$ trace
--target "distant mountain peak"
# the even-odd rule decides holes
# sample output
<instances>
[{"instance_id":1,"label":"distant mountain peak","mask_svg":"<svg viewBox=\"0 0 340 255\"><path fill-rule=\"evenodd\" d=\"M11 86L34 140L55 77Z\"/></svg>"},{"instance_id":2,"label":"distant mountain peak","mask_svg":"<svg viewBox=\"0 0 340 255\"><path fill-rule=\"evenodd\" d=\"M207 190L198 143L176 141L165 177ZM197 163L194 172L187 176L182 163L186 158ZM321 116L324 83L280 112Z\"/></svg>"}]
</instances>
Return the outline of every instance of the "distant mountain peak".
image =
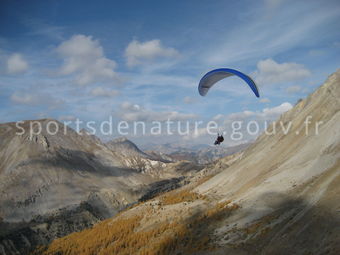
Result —
<instances>
[{"instance_id":1,"label":"distant mountain peak","mask_svg":"<svg viewBox=\"0 0 340 255\"><path fill-rule=\"evenodd\" d=\"M125 137L118 137L106 143L108 145L112 147L113 146L118 146L122 148L120 149L132 150L138 152L143 153L138 147L137 145Z\"/></svg>"}]
</instances>

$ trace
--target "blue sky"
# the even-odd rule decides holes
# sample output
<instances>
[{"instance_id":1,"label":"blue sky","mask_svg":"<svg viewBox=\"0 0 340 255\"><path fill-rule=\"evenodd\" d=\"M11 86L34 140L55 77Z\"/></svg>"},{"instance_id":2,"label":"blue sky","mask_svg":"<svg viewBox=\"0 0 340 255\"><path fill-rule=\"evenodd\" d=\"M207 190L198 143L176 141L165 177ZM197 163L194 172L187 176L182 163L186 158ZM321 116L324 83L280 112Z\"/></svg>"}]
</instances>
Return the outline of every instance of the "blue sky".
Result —
<instances>
[{"instance_id":1,"label":"blue sky","mask_svg":"<svg viewBox=\"0 0 340 255\"><path fill-rule=\"evenodd\" d=\"M300 98L307 96L340 66L340 1L303 1L275 0L253 1L13 1L2 0L0 6L0 122L5 122L49 117L60 120L79 118L83 120L104 120L111 116L116 120L157 120L169 117L182 120L196 118L207 120L214 118L222 118L226 120L237 113L252 112L254 116L272 110L278 114L286 110ZM197 90L198 81L208 70L225 67L238 69L251 75L259 86L261 98L257 99L245 85L235 77L222 81L205 97L199 97Z\"/></svg>"}]
</instances>

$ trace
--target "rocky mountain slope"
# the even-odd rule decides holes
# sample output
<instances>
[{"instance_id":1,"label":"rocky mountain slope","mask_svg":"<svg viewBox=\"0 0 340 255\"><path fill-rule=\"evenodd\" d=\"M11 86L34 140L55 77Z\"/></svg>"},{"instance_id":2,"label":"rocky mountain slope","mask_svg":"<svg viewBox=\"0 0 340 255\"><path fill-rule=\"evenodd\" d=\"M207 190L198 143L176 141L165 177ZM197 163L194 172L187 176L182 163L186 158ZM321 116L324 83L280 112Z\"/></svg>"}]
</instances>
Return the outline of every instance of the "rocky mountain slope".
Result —
<instances>
[{"instance_id":1,"label":"rocky mountain slope","mask_svg":"<svg viewBox=\"0 0 340 255\"><path fill-rule=\"evenodd\" d=\"M162 171L165 166L166 168L166 163L170 163L174 161L169 158L165 157L160 154L150 153L146 153L141 150L131 141L124 137L120 137L109 142L105 144L109 149L115 152L119 155L122 160L124 165L130 168L132 168L144 173L146 172L150 174L157 175L161 175L163 171Z\"/></svg>"},{"instance_id":2,"label":"rocky mountain slope","mask_svg":"<svg viewBox=\"0 0 340 255\"><path fill-rule=\"evenodd\" d=\"M291 129L287 134L278 125L275 134L263 134L244 153L223 159L202 170L189 184L177 190L163 194L127 210L113 218L102 222L87 230L53 241L51 245L36 250L36 254L67 254L102 254L339 254L340 220L339 214L340 188L340 101L340 70L328 78L324 84L307 98L298 103L294 108L282 115L279 120L286 127L291 123ZM274 123L267 131L274 131ZM306 122L310 122L307 134ZM317 122L322 122L317 130Z\"/></svg>"},{"instance_id":3,"label":"rocky mountain slope","mask_svg":"<svg viewBox=\"0 0 340 255\"><path fill-rule=\"evenodd\" d=\"M29 133L31 121L26 121L21 125L26 132L21 135L15 135L18 130L14 123L2 124L0 128L1 135L0 168L0 191L1 217L8 221L29 220L36 214L43 214L61 207L77 204L87 199L89 195L98 195L104 203L108 201L117 201L117 207L120 207L132 200L135 195L131 183L135 184L135 187L148 181L144 175L139 175L132 169L126 167L117 153L109 149L98 140L86 135L81 135L66 127L67 133L63 133L64 127L61 123L54 122L59 125L58 133L54 135L48 133L46 127L52 120L39 120L43 131L36 136Z\"/></svg>"},{"instance_id":4,"label":"rocky mountain slope","mask_svg":"<svg viewBox=\"0 0 340 255\"><path fill-rule=\"evenodd\" d=\"M137 201L147 194L156 194L157 183L163 181L163 191L170 190L181 185L184 180L183 175L188 174L177 170L176 165L172 164L167 165L164 161L159 161L142 152L131 142L127 140L114 141L108 145L102 143L99 139L84 132L78 133L55 120L45 119L36 121L25 121L17 125L13 123L0 124L0 254L14 254L27 252L34 245L47 243L55 238L86 228L101 220L114 215L120 210ZM199 171L201 168L192 164L189 172Z\"/></svg>"},{"instance_id":5,"label":"rocky mountain slope","mask_svg":"<svg viewBox=\"0 0 340 255\"><path fill-rule=\"evenodd\" d=\"M119 153L124 156L137 156L145 158L151 158L151 156L146 153L142 151L132 142L126 138L125 137L121 137L110 141L106 143L106 146L113 151L115 151Z\"/></svg>"}]
</instances>

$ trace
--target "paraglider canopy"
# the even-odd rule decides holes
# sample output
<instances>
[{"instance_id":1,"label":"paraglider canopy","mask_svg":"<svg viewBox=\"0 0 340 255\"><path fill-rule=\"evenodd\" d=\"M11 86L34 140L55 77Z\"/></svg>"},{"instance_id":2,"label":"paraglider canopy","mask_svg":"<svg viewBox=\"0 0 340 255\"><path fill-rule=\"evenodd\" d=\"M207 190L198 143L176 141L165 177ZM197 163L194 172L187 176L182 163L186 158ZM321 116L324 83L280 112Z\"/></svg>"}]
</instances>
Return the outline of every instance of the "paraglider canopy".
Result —
<instances>
[{"instance_id":1,"label":"paraglider canopy","mask_svg":"<svg viewBox=\"0 0 340 255\"><path fill-rule=\"evenodd\" d=\"M219 81L227 77L229 77L235 75L239 77L245 81L252 90L256 96L257 97L259 97L259 92L257 87L255 83L250 77L243 73L239 71L233 69L225 68L219 68L221 69L216 69L211 71L204 75L200 81L198 88L198 90L201 96L205 96L208 92L211 87Z\"/></svg>"}]
</instances>

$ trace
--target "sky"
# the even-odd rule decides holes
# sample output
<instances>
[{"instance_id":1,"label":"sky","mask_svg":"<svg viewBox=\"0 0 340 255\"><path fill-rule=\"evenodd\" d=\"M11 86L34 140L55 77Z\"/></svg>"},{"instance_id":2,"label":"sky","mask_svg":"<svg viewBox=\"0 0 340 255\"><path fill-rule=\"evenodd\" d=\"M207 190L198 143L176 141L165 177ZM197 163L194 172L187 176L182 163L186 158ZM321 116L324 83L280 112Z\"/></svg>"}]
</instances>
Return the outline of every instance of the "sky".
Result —
<instances>
[{"instance_id":1,"label":"sky","mask_svg":"<svg viewBox=\"0 0 340 255\"><path fill-rule=\"evenodd\" d=\"M112 118L114 122L127 121L204 120L217 120L225 124L236 118L244 120L250 117L265 120L273 120L316 89L340 66L340 1L313 1L268 0L260 1L113 1L65 1L61 0L29 1L1 0L0 8L0 123L31 119L52 118L61 121L77 119L100 122ZM246 73L255 80L259 88L261 97L257 99L248 87L239 79L232 77L219 82L204 98L199 95L197 89L200 78L208 71L222 67L234 68ZM203 132L186 136L154 137L147 135L133 137L140 143L189 141L193 143L209 143L211 136ZM115 133L110 138L119 135Z\"/></svg>"}]
</instances>

